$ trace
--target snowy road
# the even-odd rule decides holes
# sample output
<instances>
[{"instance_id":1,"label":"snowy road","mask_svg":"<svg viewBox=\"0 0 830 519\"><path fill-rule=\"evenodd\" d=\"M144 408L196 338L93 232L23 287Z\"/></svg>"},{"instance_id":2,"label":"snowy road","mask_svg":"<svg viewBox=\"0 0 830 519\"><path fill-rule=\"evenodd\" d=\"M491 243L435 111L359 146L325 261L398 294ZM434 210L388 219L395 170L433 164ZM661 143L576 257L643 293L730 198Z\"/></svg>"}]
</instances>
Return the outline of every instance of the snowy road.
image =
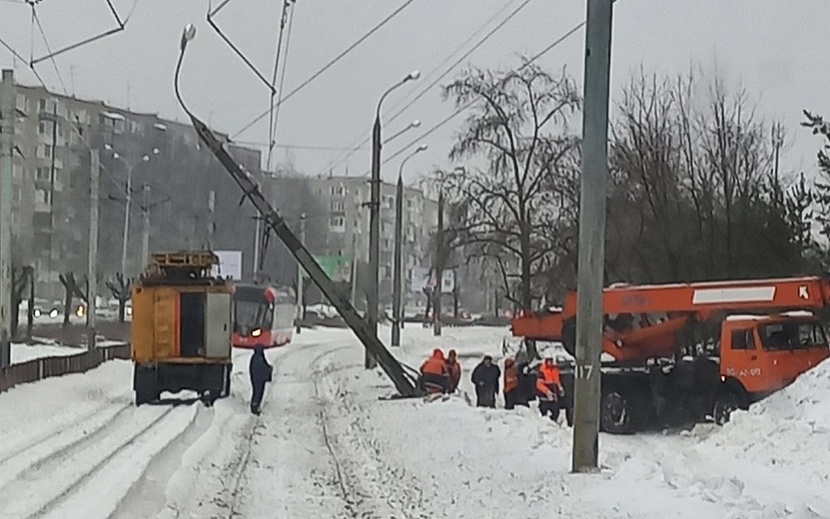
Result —
<instances>
[{"instance_id":1,"label":"snowy road","mask_svg":"<svg viewBox=\"0 0 830 519\"><path fill-rule=\"evenodd\" d=\"M363 350L346 330L305 331L290 347L267 351L276 371L260 418L249 414L248 351L236 351L232 396L207 409L199 403L133 407L130 362L113 361L89 372L18 386L0 397L0 518L177 519L286 517L291 518L577 517L608 518L830 518L830 499L824 491L830 479L830 366L823 366L726 427L700 426L689 434L601 436L602 473L594 476L569 474L571 430L541 418L532 408L513 411L475 409L463 395L432 403L420 400L378 401L392 389L382 374L362 369ZM447 330L441 339L433 339L428 330L407 329L398 356L415 364L436 345L457 349L464 369L461 390L470 394L469 372L484 352L500 357L500 336L491 329Z\"/></svg>"}]
</instances>

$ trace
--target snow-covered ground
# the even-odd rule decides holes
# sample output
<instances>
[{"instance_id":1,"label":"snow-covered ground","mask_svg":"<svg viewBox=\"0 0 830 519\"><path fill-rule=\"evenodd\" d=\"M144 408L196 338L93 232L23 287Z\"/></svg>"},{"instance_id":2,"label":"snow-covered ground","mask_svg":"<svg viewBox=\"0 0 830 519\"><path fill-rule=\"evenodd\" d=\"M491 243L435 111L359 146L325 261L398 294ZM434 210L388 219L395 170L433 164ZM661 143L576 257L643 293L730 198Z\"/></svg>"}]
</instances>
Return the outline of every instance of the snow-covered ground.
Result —
<instances>
[{"instance_id":1,"label":"snow-covered ground","mask_svg":"<svg viewBox=\"0 0 830 519\"><path fill-rule=\"evenodd\" d=\"M11 360L12 364L19 364L33 359L57 356L67 356L82 353L86 351L84 347L67 346L50 339L40 338L34 337L35 344L17 343L12 343L11 348ZM119 341L106 340L101 337L96 344L99 348L118 346L126 343Z\"/></svg>"},{"instance_id":2,"label":"snow-covered ground","mask_svg":"<svg viewBox=\"0 0 830 519\"><path fill-rule=\"evenodd\" d=\"M723 428L699 426L690 433L601 437L601 474L570 475L571 429L539 417L534 409L484 410L471 407L464 395L428 403L422 400L379 401L393 390L382 373L362 369L363 351L347 329L304 330L291 346L267 351L275 369L275 382L269 386L261 418L248 414L247 351L235 351L234 394L208 409L200 405L131 406L131 365L115 360L83 375L66 376L20 386L0 395L0 517L123 518L287 517L468 518L540 517L629 518L799 518L830 517L830 493L825 492L830 474L830 366L826 363ZM419 326L406 326L402 348L392 352L416 368L434 346L457 350L463 365L462 392L470 394L469 372L484 353L500 359L505 328L446 328L441 339ZM385 340L390 329L380 328Z\"/></svg>"}]
</instances>

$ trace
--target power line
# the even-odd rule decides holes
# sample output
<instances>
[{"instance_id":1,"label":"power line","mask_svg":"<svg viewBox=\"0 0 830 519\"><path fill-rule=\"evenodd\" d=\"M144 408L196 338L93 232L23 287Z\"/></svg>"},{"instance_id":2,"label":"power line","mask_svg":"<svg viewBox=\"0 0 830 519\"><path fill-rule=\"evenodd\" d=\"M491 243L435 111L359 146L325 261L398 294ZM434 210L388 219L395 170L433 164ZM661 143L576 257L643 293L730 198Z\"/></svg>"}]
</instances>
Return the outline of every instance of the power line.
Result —
<instances>
[{"instance_id":1,"label":"power line","mask_svg":"<svg viewBox=\"0 0 830 519\"><path fill-rule=\"evenodd\" d=\"M393 121L422 97L436 84L489 39L532 0L525 0L519 7L512 12L494 28L452 64L437 78L423 89L422 89L418 95L390 117L388 121ZM474 38L479 33L495 19L510 7L510 6L518 0L514 0L502 8L478 29L463 43L440 63L429 75L429 78ZM330 162L326 170L339 166L351 156L371 139L371 131L367 131L359 142L355 142L357 147L352 147L350 152L334 161Z\"/></svg>"},{"instance_id":2,"label":"power line","mask_svg":"<svg viewBox=\"0 0 830 519\"><path fill-rule=\"evenodd\" d=\"M36 23L40 32L47 50L51 59L52 64L55 70L62 87L65 94L68 95L68 90L62 76L55 59L39 17L38 18L34 4L31 5L32 12L32 16ZM33 67L33 60L32 65Z\"/></svg>"},{"instance_id":3,"label":"power line","mask_svg":"<svg viewBox=\"0 0 830 519\"><path fill-rule=\"evenodd\" d=\"M289 0L285 0L283 15L280 26L280 43L278 46L273 79L275 85L282 43L283 33L286 23L287 9L291 6L287 33L285 41L285 52L282 58L282 66L280 84L278 89L279 95L276 108L274 104L274 93L271 97L271 111L277 110L270 119L269 128L269 143L267 165L269 171L272 167L272 155L276 140L276 132L278 124L280 109L279 105L282 101L282 95L284 91L284 86L289 49L294 17L294 3L289 4Z\"/></svg>"},{"instance_id":4,"label":"power line","mask_svg":"<svg viewBox=\"0 0 830 519\"><path fill-rule=\"evenodd\" d=\"M355 48L390 21L407 7L412 4L415 0L407 0L389 15L376 25L369 31L339 54L288 94L276 106L280 105L295 95L341 59L351 52ZM231 136L231 138L235 138L268 115L270 111L270 108L255 118L248 124Z\"/></svg>"},{"instance_id":5,"label":"power line","mask_svg":"<svg viewBox=\"0 0 830 519\"><path fill-rule=\"evenodd\" d=\"M399 156L414 145L421 143L424 138L430 135L442 127L451 120L478 102L478 99L474 99L462 106L453 113L435 125L415 139L384 160L383 163L385 164ZM586 22L583 20L559 38L524 63L518 70L522 70L562 43L569 37L585 26Z\"/></svg>"}]
</instances>

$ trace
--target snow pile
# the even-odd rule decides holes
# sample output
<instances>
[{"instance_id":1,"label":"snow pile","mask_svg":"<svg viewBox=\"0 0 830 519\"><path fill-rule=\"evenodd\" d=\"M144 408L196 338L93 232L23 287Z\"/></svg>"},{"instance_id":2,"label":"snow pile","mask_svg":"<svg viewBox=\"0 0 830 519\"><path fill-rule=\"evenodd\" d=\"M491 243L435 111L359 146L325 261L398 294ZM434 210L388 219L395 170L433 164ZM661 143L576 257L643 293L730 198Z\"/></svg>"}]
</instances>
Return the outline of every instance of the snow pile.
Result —
<instances>
[{"instance_id":1,"label":"snow pile","mask_svg":"<svg viewBox=\"0 0 830 519\"><path fill-rule=\"evenodd\" d=\"M82 353L86 350L81 348L62 345L50 340L44 340L44 343L38 344L12 343L11 348L11 360L12 364L17 364L39 358L54 356L67 356Z\"/></svg>"}]
</instances>

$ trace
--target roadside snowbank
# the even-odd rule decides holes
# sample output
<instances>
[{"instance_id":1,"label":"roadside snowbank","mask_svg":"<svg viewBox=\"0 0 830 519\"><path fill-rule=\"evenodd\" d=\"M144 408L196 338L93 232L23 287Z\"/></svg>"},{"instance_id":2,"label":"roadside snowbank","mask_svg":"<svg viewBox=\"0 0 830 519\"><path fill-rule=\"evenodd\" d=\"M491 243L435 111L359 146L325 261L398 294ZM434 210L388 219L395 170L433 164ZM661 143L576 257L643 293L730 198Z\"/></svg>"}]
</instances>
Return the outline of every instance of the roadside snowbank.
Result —
<instances>
[{"instance_id":1,"label":"roadside snowbank","mask_svg":"<svg viewBox=\"0 0 830 519\"><path fill-rule=\"evenodd\" d=\"M12 364L17 364L38 358L54 356L67 356L85 352L83 348L74 347L61 345L53 341L49 341L43 344L35 344L31 345L23 343L12 343L11 348L11 360Z\"/></svg>"}]
</instances>

